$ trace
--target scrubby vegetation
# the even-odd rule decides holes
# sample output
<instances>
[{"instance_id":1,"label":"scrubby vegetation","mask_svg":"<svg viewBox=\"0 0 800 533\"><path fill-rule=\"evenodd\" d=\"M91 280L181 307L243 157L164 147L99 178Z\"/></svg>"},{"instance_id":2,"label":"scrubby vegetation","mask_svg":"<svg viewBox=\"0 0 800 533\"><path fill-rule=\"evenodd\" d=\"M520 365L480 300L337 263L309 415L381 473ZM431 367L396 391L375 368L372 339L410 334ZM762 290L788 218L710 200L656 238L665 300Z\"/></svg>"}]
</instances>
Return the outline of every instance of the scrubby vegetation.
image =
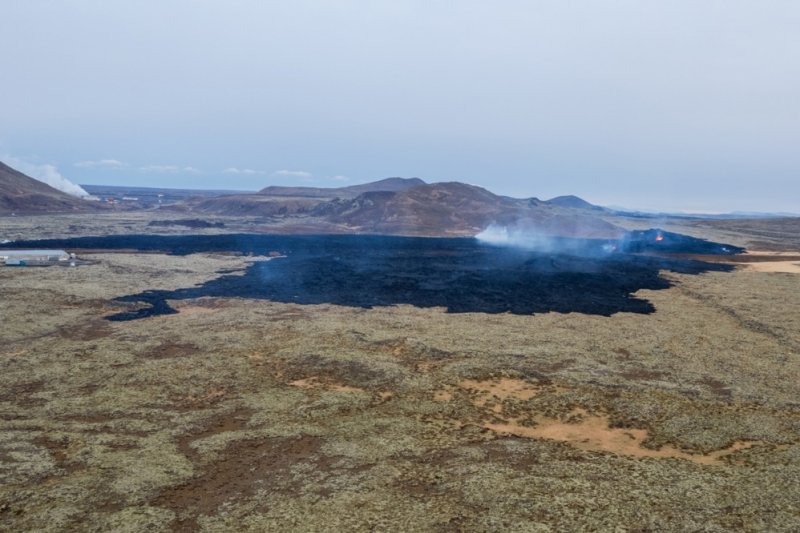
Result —
<instances>
[{"instance_id":1,"label":"scrubby vegetation","mask_svg":"<svg viewBox=\"0 0 800 533\"><path fill-rule=\"evenodd\" d=\"M108 322L103 317L129 308L113 298L150 289L171 290L215 278L217 271L243 269L246 258L220 255L97 254L98 264L78 268L0 269L0 298L3 302L0 353L0 529L18 531L110 530L309 531L662 530L749 530L792 531L800 528L800 364L800 303L796 297L800 276L741 271L697 275L667 274L676 285L668 290L637 292L656 307L652 315L620 313L611 317L550 313L532 316L449 313L403 305L370 309L219 298L172 301L177 314L126 322ZM563 437L591 424L596 438L629 432L635 446ZM532 435L514 428L539 428L556 424L563 432Z\"/></svg>"}]
</instances>

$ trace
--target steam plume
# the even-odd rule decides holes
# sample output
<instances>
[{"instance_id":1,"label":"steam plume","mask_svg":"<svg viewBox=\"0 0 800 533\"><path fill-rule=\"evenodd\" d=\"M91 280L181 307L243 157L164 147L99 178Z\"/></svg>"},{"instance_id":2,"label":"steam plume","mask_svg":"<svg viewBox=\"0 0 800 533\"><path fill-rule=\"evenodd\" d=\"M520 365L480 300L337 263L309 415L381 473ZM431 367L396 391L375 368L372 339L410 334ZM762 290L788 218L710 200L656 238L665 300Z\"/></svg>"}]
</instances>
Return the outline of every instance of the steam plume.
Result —
<instances>
[{"instance_id":1,"label":"steam plume","mask_svg":"<svg viewBox=\"0 0 800 533\"><path fill-rule=\"evenodd\" d=\"M512 247L546 253L566 253L584 256L591 255L603 255L615 251L616 247L611 241L607 241L603 244L599 244L596 240L592 241L587 239L559 237L543 233L540 229L523 225L505 226L492 224L474 237L480 241L491 245Z\"/></svg>"},{"instance_id":2,"label":"steam plume","mask_svg":"<svg viewBox=\"0 0 800 533\"><path fill-rule=\"evenodd\" d=\"M70 195L83 198L90 197L89 193L78 185L65 178L54 165L48 164L35 164L13 157L6 156L3 159L7 161L9 165L23 173L56 189Z\"/></svg>"}]
</instances>

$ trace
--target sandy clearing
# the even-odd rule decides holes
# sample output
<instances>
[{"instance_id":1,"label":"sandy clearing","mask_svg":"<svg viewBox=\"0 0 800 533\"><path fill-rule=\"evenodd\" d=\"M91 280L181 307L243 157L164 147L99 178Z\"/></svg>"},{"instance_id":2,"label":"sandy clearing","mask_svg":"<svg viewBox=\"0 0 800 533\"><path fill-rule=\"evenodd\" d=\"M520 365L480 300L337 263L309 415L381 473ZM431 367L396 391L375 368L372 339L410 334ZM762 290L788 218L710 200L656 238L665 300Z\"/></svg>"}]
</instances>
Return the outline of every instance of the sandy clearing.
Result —
<instances>
[{"instance_id":1,"label":"sandy clearing","mask_svg":"<svg viewBox=\"0 0 800 533\"><path fill-rule=\"evenodd\" d=\"M759 261L747 262L746 266L742 270L753 272L775 272L800 274L800 251L785 251L781 252L759 251L749 251L741 256L746 259L748 256Z\"/></svg>"},{"instance_id":2,"label":"sandy clearing","mask_svg":"<svg viewBox=\"0 0 800 533\"><path fill-rule=\"evenodd\" d=\"M536 396L540 392L540 388L532 385L520 379L506 378L498 378L489 380L472 380L468 379L460 382L459 386L465 389L477 392L479 396L475 403L479 406L483 405L492 397L502 400L509 398L514 398L524 400L528 400Z\"/></svg>"},{"instance_id":3,"label":"sandy clearing","mask_svg":"<svg viewBox=\"0 0 800 533\"><path fill-rule=\"evenodd\" d=\"M446 402L453 399L453 394L449 391L445 390L441 390L436 392L433 397L434 401Z\"/></svg>"},{"instance_id":4,"label":"sandy clearing","mask_svg":"<svg viewBox=\"0 0 800 533\"><path fill-rule=\"evenodd\" d=\"M712 465L721 464L721 458L740 450L749 448L760 443L752 441L739 441L727 448L707 454L693 454L668 446L655 450L642 447L642 443L647 439L648 433L645 429L610 428L608 415L589 415L585 410L577 409L569 414L580 419L573 422L564 422L558 419L543 417L535 417L536 427L522 426L517 420L513 419L501 423L485 422L482 426L497 433L532 438L537 438L565 442L579 449L590 451L602 451L635 457L668 458L676 458L688 460L703 465Z\"/></svg>"},{"instance_id":5,"label":"sandy clearing","mask_svg":"<svg viewBox=\"0 0 800 533\"><path fill-rule=\"evenodd\" d=\"M779 252L771 251L748 251L743 254L745 256L774 257L789 257L800 256L800 251L783 251Z\"/></svg>"},{"instance_id":6,"label":"sandy clearing","mask_svg":"<svg viewBox=\"0 0 800 533\"><path fill-rule=\"evenodd\" d=\"M770 261L768 262L749 263L742 269L745 271L754 272L785 273L800 274L800 262L790 261Z\"/></svg>"}]
</instances>

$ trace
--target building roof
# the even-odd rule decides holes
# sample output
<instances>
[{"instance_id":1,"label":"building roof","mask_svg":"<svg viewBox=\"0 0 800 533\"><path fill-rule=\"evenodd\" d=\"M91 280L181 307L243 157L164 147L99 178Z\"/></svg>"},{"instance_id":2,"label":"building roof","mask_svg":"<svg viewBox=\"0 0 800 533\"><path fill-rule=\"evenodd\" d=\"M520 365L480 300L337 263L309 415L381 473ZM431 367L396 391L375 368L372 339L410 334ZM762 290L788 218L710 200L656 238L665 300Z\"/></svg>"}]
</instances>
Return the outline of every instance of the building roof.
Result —
<instances>
[{"instance_id":1,"label":"building roof","mask_svg":"<svg viewBox=\"0 0 800 533\"><path fill-rule=\"evenodd\" d=\"M60 250L0 250L0 257L38 257L61 256L68 256L67 252Z\"/></svg>"}]
</instances>

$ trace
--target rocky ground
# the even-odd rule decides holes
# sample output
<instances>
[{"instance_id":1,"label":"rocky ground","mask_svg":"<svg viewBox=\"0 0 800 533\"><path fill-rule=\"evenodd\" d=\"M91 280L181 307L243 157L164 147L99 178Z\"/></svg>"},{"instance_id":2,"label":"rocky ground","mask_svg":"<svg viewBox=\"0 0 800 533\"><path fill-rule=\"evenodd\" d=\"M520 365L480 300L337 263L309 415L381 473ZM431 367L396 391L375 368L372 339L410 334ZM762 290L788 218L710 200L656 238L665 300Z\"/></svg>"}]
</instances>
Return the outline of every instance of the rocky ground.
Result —
<instances>
[{"instance_id":1,"label":"rocky ground","mask_svg":"<svg viewBox=\"0 0 800 533\"><path fill-rule=\"evenodd\" d=\"M183 288L244 267L248 258L220 255L96 254L97 264L74 268L0 269L0 529L18 531L110 530L309 531L669 530L674 531L796 531L800 526L800 307L798 274L757 272L744 267L732 273L669 274L678 285L666 290L637 292L657 307L652 315L620 313L610 317L550 313L533 316L462 314L404 306L361 309L328 305L299 305L228 298L172 301L179 314L113 323L103 318L127 307L112 298L145 290Z\"/></svg>"}]
</instances>

